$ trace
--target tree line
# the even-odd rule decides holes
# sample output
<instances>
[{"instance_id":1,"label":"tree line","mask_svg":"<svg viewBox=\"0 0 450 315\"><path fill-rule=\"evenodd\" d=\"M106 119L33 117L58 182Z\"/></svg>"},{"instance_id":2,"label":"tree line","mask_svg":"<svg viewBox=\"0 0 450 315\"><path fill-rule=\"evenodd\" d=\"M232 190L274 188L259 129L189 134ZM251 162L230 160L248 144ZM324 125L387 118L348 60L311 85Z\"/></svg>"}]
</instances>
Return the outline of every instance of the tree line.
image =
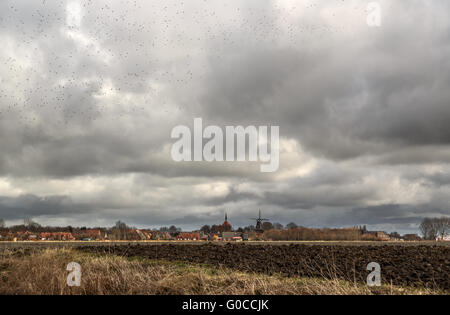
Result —
<instances>
[{"instance_id":1,"label":"tree line","mask_svg":"<svg viewBox=\"0 0 450 315\"><path fill-rule=\"evenodd\" d=\"M277 230L275 229L269 230L264 232L263 237L264 239L277 241L300 240L327 240L332 241L357 240L361 240L361 231L356 228L348 228L336 229L328 228L316 229L296 226L288 229Z\"/></svg>"},{"instance_id":2,"label":"tree line","mask_svg":"<svg viewBox=\"0 0 450 315\"><path fill-rule=\"evenodd\" d=\"M292 222L284 226L279 223L264 222L262 225L265 237L275 240L315 240L319 239L328 240L351 240L362 239L358 229L351 228L347 229L332 229L328 228L320 229L315 229L300 227ZM439 237L443 237L450 234L450 217L430 218L426 217L421 221L419 228L424 240L434 240ZM86 230L86 227L74 228L70 226L64 227L57 227L43 226L29 218L25 218L23 224L9 227L8 231L23 231L27 230L31 232L73 232L76 230ZM109 228L97 228L108 232L118 239L128 239L127 235L129 231L136 228L127 225L121 221L117 221L113 227ZM219 233L231 230L231 227L225 227L221 225L204 225L200 230L206 234L213 233ZM181 228L172 225L169 227L161 227L158 231L162 233L166 232L172 236L175 236L181 232ZM245 227L240 227L235 231L242 232L251 232L255 230L253 224ZM0 229L6 229L5 221L0 218ZM400 237L395 231L390 237Z\"/></svg>"}]
</instances>

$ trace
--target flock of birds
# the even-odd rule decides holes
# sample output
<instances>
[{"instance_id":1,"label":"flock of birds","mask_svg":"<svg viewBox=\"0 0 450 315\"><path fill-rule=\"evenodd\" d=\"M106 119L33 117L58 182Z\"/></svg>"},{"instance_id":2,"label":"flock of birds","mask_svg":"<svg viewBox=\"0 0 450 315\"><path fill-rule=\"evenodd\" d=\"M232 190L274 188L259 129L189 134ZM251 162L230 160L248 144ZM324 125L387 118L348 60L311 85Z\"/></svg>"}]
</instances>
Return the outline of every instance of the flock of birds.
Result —
<instances>
[{"instance_id":1,"label":"flock of birds","mask_svg":"<svg viewBox=\"0 0 450 315\"><path fill-rule=\"evenodd\" d=\"M34 126L38 122L63 124L92 122L114 109L113 113L119 118L123 116L143 115L149 110L162 108L166 114L188 110L171 99L173 94L192 93L198 83L207 80L211 63L220 63L229 56L251 47L260 49L284 46L300 49L310 38L324 36L329 33L346 31L344 27L333 27L317 18L317 23L303 22L300 15L307 10L320 12L320 1L311 1L302 6L298 5L286 6L263 1L241 2L218 1L211 5L209 1L126 1L102 2L91 0L71 2L79 6L81 25L67 25L68 1L48 1L34 2L10 0L1 2L0 27L4 48L0 55L0 120L16 118L18 123ZM353 9L363 10L363 4Z\"/></svg>"}]
</instances>

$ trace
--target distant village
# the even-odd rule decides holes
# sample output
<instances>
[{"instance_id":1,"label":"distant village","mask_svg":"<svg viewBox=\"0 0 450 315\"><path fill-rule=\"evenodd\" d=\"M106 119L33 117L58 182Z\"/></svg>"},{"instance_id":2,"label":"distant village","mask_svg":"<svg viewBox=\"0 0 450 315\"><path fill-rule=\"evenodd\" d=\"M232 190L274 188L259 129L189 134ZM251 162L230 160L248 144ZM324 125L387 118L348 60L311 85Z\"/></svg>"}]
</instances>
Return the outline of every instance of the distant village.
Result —
<instances>
[{"instance_id":1,"label":"distant village","mask_svg":"<svg viewBox=\"0 0 450 315\"><path fill-rule=\"evenodd\" d=\"M127 226L124 222L117 221L115 226L109 228L103 227L88 228L84 227L44 227L30 219L25 219L24 224L9 227L5 226L4 221L0 218L0 241L153 241L231 241L236 242L257 240L266 241L313 241L317 240L332 241L419 241L423 239L417 234L409 234L401 235L396 232L388 233L381 231L368 231L365 226L346 228L309 228L298 226L294 223L290 223L284 226L279 223L272 223L267 219L261 217L261 211L258 217L251 219L257 224L233 229L226 214L222 224L206 225L195 231L185 232L175 226L163 227L156 229L139 229ZM440 241L450 241L447 228L445 234L436 230L434 234L429 231L425 231L426 239ZM424 219L428 220L440 220L438 219Z\"/></svg>"}]
</instances>

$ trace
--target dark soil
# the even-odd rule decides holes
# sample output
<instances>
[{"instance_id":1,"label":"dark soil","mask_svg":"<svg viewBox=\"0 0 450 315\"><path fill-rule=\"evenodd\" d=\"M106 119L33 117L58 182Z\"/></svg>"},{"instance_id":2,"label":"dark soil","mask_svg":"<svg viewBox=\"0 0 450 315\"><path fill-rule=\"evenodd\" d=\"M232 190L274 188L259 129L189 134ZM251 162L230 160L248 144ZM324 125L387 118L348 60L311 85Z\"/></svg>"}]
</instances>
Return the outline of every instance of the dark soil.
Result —
<instances>
[{"instance_id":1,"label":"dark soil","mask_svg":"<svg viewBox=\"0 0 450 315\"><path fill-rule=\"evenodd\" d=\"M365 282L370 271L366 270L368 263L375 262L380 263L382 282L386 284L402 285L446 290L450 290L450 247L438 246L398 246L394 245L376 246L304 245L297 244L285 245L259 245L229 244L221 246L212 244L196 245L177 245L173 244L161 245L141 245L137 244L126 246L121 245L86 247L80 247L79 250L100 253L114 254L128 257L137 256L146 258L209 264L216 266L221 266L247 272L251 272L271 274L281 274L288 277L299 276L303 277L338 278L351 281Z\"/></svg>"}]
</instances>

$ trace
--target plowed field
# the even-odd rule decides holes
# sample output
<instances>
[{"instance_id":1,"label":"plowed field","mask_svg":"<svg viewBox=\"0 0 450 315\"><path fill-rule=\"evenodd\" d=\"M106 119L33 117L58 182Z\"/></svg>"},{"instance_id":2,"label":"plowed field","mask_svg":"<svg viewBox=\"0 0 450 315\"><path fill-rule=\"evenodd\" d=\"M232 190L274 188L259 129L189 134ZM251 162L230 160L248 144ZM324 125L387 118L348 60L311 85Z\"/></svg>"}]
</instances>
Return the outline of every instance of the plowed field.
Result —
<instances>
[{"instance_id":1,"label":"plowed field","mask_svg":"<svg viewBox=\"0 0 450 315\"><path fill-rule=\"evenodd\" d=\"M207 264L226 267L242 271L272 274L280 274L291 277L298 276L304 277L337 278L353 281L365 282L370 271L365 270L369 262L377 262L381 267L382 282L389 284L436 288L450 290L450 247L444 246L426 246L422 245L412 246L391 245L379 246L311 245L294 244L288 245L259 245L229 244L221 246L211 244L197 245L177 245L173 244L161 245L138 245L114 246L81 247L80 250L101 253L113 254L130 257L135 256L151 259L157 259Z\"/></svg>"}]
</instances>

